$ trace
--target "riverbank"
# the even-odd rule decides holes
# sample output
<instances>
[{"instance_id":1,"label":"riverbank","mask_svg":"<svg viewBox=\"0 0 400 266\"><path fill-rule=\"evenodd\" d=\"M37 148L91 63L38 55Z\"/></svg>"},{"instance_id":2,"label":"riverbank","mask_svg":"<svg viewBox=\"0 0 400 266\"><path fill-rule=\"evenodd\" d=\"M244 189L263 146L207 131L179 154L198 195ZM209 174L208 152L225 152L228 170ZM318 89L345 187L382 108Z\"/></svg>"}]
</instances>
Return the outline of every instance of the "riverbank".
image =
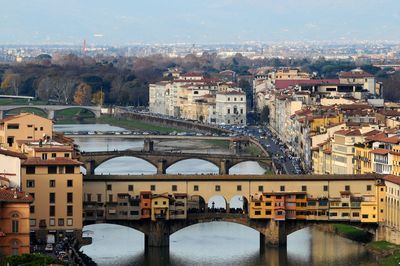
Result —
<instances>
[{"instance_id":1,"label":"riverbank","mask_svg":"<svg viewBox=\"0 0 400 266\"><path fill-rule=\"evenodd\" d=\"M400 245L396 245L386 241L373 241L375 242L368 243L366 246L367 250L378 257L378 261L379 265L384 266L400 265Z\"/></svg>"},{"instance_id":2,"label":"riverbank","mask_svg":"<svg viewBox=\"0 0 400 266\"><path fill-rule=\"evenodd\" d=\"M343 224L334 224L333 226L336 234L340 235L341 236L357 242L366 243L370 242L374 236L370 233L352 226L347 225Z\"/></svg>"}]
</instances>

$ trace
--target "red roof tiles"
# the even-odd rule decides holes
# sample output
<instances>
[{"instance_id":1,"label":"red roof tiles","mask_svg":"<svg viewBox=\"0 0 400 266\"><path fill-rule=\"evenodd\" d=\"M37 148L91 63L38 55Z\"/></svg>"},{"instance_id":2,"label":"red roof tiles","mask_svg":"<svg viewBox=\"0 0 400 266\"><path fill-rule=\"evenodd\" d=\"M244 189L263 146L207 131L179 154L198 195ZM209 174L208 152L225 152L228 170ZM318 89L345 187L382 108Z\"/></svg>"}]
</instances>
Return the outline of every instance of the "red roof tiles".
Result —
<instances>
[{"instance_id":1,"label":"red roof tiles","mask_svg":"<svg viewBox=\"0 0 400 266\"><path fill-rule=\"evenodd\" d=\"M40 158L36 157L32 157L27 159L21 164L24 166L32 165L37 166L57 165L74 165L78 166L79 165L83 165L83 163L79 162L79 161L68 158L59 157L52 159L47 160L43 160Z\"/></svg>"},{"instance_id":2,"label":"red roof tiles","mask_svg":"<svg viewBox=\"0 0 400 266\"><path fill-rule=\"evenodd\" d=\"M400 177L398 176L392 175L388 175L384 177L385 180L396 184L399 185L400 185Z\"/></svg>"}]
</instances>

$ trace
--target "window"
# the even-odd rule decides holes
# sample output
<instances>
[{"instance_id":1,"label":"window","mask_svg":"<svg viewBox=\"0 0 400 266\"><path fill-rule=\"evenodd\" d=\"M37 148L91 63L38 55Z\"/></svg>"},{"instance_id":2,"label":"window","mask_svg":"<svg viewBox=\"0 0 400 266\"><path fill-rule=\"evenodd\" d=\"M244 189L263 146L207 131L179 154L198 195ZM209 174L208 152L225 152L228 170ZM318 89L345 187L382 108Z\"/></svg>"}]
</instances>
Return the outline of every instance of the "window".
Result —
<instances>
[{"instance_id":1,"label":"window","mask_svg":"<svg viewBox=\"0 0 400 266\"><path fill-rule=\"evenodd\" d=\"M32 227L36 226L36 219L30 219L30 226Z\"/></svg>"},{"instance_id":2,"label":"window","mask_svg":"<svg viewBox=\"0 0 400 266\"><path fill-rule=\"evenodd\" d=\"M67 226L72 226L73 224L73 219L71 218L67 218Z\"/></svg>"},{"instance_id":3,"label":"window","mask_svg":"<svg viewBox=\"0 0 400 266\"><path fill-rule=\"evenodd\" d=\"M59 218L58 221L58 226L64 226L64 219L63 218Z\"/></svg>"},{"instance_id":4,"label":"window","mask_svg":"<svg viewBox=\"0 0 400 266\"><path fill-rule=\"evenodd\" d=\"M49 203L55 203L55 194L56 193L53 192L49 193Z\"/></svg>"},{"instance_id":5,"label":"window","mask_svg":"<svg viewBox=\"0 0 400 266\"><path fill-rule=\"evenodd\" d=\"M303 184L302 189L303 192L307 191L307 186L304 186Z\"/></svg>"},{"instance_id":6,"label":"window","mask_svg":"<svg viewBox=\"0 0 400 266\"><path fill-rule=\"evenodd\" d=\"M42 160L47 160L47 153L43 153L42 156Z\"/></svg>"},{"instance_id":7,"label":"window","mask_svg":"<svg viewBox=\"0 0 400 266\"><path fill-rule=\"evenodd\" d=\"M57 174L57 166L48 166L48 174Z\"/></svg>"},{"instance_id":8,"label":"window","mask_svg":"<svg viewBox=\"0 0 400 266\"><path fill-rule=\"evenodd\" d=\"M221 191L221 189L220 185L216 185L215 187L215 191Z\"/></svg>"},{"instance_id":9,"label":"window","mask_svg":"<svg viewBox=\"0 0 400 266\"><path fill-rule=\"evenodd\" d=\"M69 158L69 156L70 158L69 153L64 153L64 157L67 158Z\"/></svg>"},{"instance_id":10,"label":"window","mask_svg":"<svg viewBox=\"0 0 400 266\"><path fill-rule=\"evenodd\" d=\"M155 191L156 190L156 186L155 185L151 185L150 188L151 191Z\"/></svg>"},{"instance_id":11,"label":"window","mask_svg":"<svg viewBox=\"0 0 400 266\"><path fill-rule=\"evenodd\" d=\"M72 203L73 201L73 193L72 192L68 192L67 195L67 203ZM88 201L89 201L91 201L91 197L90 196L90 200L89 199L89 195L92 196L89 194L88 195Z\"/></svg>"},{"instance_id":12,"label":"window","mask_svg":"<svg viewBox=\"0 0 400 266\"><path fill-rule=\"evenodd\" d=\"M55 206L49 206L49 216L50 216L54 217L55 215Z\"/></svg>"},{"instance_id":13,"label":"window","mask_svg":"<svg viewBox=\"0 0 400 266\"><path fill-rule=\"evenodd\" d=\"M255 211L255 215L261 215L261 211Z\"/></svg>"},{"instance_id":14,"label":"window","mask_svg":"<svg viewBox=\"0 0 400 266\"><path fill-rule=\"evenodd\" d=\"M35 186L35 180L27 180L26 183L26 187L29 188L34 188Z\"/></svg>"},{"instance_id":15,"label":"window","mask_svg":"<svg viewBox=\"0 0 400 266\"><path fill-rule=\"evenodd\" d=\"M158 205L158 201L154 201L154 205Z\"/></svg>"},{"instance_id":16,"label":"window","mask_svg":"<svg viewBox=\"0 0 400 266\"><path fill-rule=\"evenodd\" d=\"M280 191L285 191L285 186L280 186Z\"/></svg>"},{"instance_id":17,"label":"window","mask_svg":"<svg viewBox=\"0 0 400 266\"><path fill-rule=\"evenodd\" d=\"M49 225L51 226L55 226L55 219L54 218L50 218L49 221Z\"/></svg>"},{"instance_id":18,"label":"window","mask_svg":"<svg viewBox=\"0 0 400 266\"><path fill-rule=\"evenodd\" d=\"M237 191L242 191L242 186L241 185L237 185Z\"/></svg>"},{"instance_id":19,"label":"window","mask_svg":"<svg viewBox=\"0 0 400 266\"><path fill-rule=\"evenodd\" d=\"M265 213L265 215L271 215L272 214L270 210L266 210Z\"/></svg>"},{"instance_id":20,"label":"window","mask_svg":"<svg viewBox=\"0 0 400 266\"><path fill-rule=\"evenodd\" d=\"M367 185L367 191L371 191L372 190L372 186L371 185Z\"/></svg>"},{"instance_id":21,"label":"window","mask_svg":"<svg viewBox=\"0 0 400 266\"><path fill-rule=\"evenodd\" d=\"M359 217L359 213L357 212L355 212L351 214L353 215L351 216L355 217Z\"/></svg>"},{"instance_id":22,"label":"window","mask_svg":"<svg viewBox=\"0 0 400 266\"><path fill-rule=\"evenodd\" d=\"M67 187L72 187L73 185L73 180L67 180Z\"/></svg>"},{"instance_id":23,"label":"window","mask_svg":"<svg viewBox=\"0 0 400 266\"><path fill-rule=\"evenodd\" d=\"M52 158L56 158L56 156L57 158L56 153L52 153L51 156Z\"/></svg>"},{"instance_id":24,"label":"window","mask_svg":"<svg viewBox=\"0 0 400 266\"><path fill-rule=\"evenodd\" d=\"M33 214L35 213L35 207L36 206L32 205L30 207L30 213Z\"/></svg>"},{"instance_id":25,"label":"window","mask_svg":"<svg viewBox=\"0 0 400 266\"><path fill-rule=\"evenodd\" d=\"M60 174L64 174L65 172L65 166L60 166L58 167L59 173Z\"/></svg>"},{"instance_id":26,"label":"window","mask_svg":"<svg viewBox=\"0 0 400 266\"><path fill-rule=\"evenodd\" d=\"M113 202L113 195L111 194L110 193L108 201L111 202Z\"/></svg>"},{"instance_id":27,"label":"window","mask_svg":"<svg viewBox=\"0 0 400 266\"><path fill-rule=\"evenodd\" d=\"M19 124L8 124L7 127L7 129L19 129Z\"/></svg>"},{"instance_id":28,"label":"window","mask_svg":"<svg viewBox=\"0 0 400 266\"><path fill-rule=\"evenodd\" d=\"M73 206L72 205L68 205L67 208L67 216L73 216Z\"/></svg>"},{"instance_id":29,"label":"window","mask_svg":"<svg viewBox=\"0 0 400 266\"><path fill-rule=\"evenodd\" d=\"M324 185L323 187L323 191L328 191L328 185Z\"/></svg>"},{"instance_id":30,"label":"window","mask_svg":"<svg viewBox=\"0 0 400 266\"><path fill-rule=\"evenodd\" d=\"M40 131L43 131L43 127L40 127Z\"/></svg>"},{"instance_id":31,"label":"window","mask_svg":"<svg viewBox=\"0 0 400 266\"><path fill-rule=\"evenodd\" d=\"M345 191L350 191L350 185L346 185L345 187Z\"/></svg>"},{"instance_id":32,"label":"window","mask_svg":"<svg viewBox=\"0 0 400 266\"><path fill-rule=\"evenodd\" d=\"M30 124L26 126L29 128L32 128L34 126Z\"/></svg>"},{"instance_id":33,"label":"window","mask_svg":"<svg viewBox=\"0 0 400 266\"><path fill-rule=\"evenodd\" d=\"M97 194L97 202L101 202L102 200L102 194Z\"/></svg>"},{"instance_id":34,"label":"window","mask_svg":"<svg viewBox=\"0 0 400 266\"><path fill-rule=\"evenodd\" d=\"M9 136L8 138L7 136L7 143L9 147L12 147L14 142L14 137L13 136Z\"/></svg>"},{"instance_id":35,"label":"window","mask_svg":"<svg viewBox=\"0 0 400 266\"><path fill-rule=\"evenodd\" d=\"M258 190L259 192L263 192L263 190L264 190L262 185L260 185L259 187L258 185Z\"/></svg>"},{"instance_id":36,"label":"window","mask_svg":"<svg viewBox=\"0 0 400 266\"><path fill-rule=\"evenodd\" d=\"M194 185L193 190L195 191L199 191L199 186L198 185Z\"/></svg>"},{"instance_id":37,"label":"window","mask_svg":"<svg viewBox=\"0 0 400 266\"><path fill-rule=\"evenodd\" d=\"M13 218L12 223L12 233L18 233L19 231L19 222L18 220Z\"/></svg>"},{"instance_id":38,"label":"window","mask_svg":"<svg viewBox=\"0 0 400 266\"><path fill-rule=\"evenodd\" d=\"M172 185L172 191L177 191L177 185Z\"/></svg>"},{"instance_id":39,"label":"window","mask_svg":"<svg viewBox=\"0 0 400 266\"><path fill-rule=\"evenodd\" d=\"M35 174L35 166L27 166L26 169L26 174Z\"/></svg>"},{"instance_id":40,"label":"window","mask_svg":"<svg viewBox=\"0 0 400 266\"><path fill-rule=\"evenodd\" d=\"M107 190L110 191L112 190L112 184L107 184Z\"/></svg>"},{"instance_id":41,"label":"window","mask_svg":"<svg viewBox=\"0 0 400 266\"><path fill-rule=\"evenodd\" d=\"M362 217L364 219L368 219L368 214L363 214Z\"/></svg>"},{"instance_id":42,"label":"window","mask_svg":"<svg viewBox=\"0 0 400 266\"><path fill-rule=\"evenodd\" d=\"M66 173L69 174L73 174L74 172L74 168L76 168L72 165L67 165L66 168Z\"/></svg>"},{"instance_id":43,"label":"window","mask_svg":"<svg viewBox=\"0 0 400 266\"><path fill-rule=\"evenodd\" d=\"M49 187L56 187L56 180L49 180Z\"/></svg>"},{"instance_id":44,"label":"window","mask_svg":"<svg viewBox=\"0 0 400 266\"><path fill-rule=\"evenodd\" d=\"M133 185L128 185L128 191L133 191L134 189Z\"/></svg>"},{"instance_id":45,"label":"window","mask_svg":"<svg viewBox=\"0 0 400 266\"><path fill-rule=\"evenodd\" d=\"M230 109L228 107L227 112L227 114L230 114Z\"/></svg>"}]
</instances>

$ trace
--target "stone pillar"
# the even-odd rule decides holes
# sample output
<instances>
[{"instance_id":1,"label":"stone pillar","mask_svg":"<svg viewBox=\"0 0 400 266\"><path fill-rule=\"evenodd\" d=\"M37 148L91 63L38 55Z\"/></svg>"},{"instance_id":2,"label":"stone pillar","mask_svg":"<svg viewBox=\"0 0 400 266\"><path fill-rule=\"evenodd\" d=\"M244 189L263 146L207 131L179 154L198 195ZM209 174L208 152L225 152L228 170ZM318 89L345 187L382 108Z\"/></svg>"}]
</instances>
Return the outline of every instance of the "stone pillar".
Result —
<instances>
[{"instance_id":1,"label":"stone pillar","mask_svg":"<svg viewBox=\"0 0 400 266\"><path fill-rule=\"evenodd\" d=\"M162 159L160 159L157 164L157 174L166 174L166 161Z\"/></svg>"},{"instance_id":2,"label":"stone pillar","mask_svg":"<svg viewBox=\"0 0 400 266\"><path fill-rule=\"evenodd\" d=\"M228 175L229 173L229 163L226 159L222 159L220 162L219 173L221 175Z\"/></svg>"},{"instance_id":3,"label":"stone pillar","mask_svg":"<svg viewBox=\"0 0 400 266\"><path fill-rule=\"evenodd\" d=\"M149 233L145 235L145 250L149 248L150 247L168 247L169 243L170 229L168 221L151 221L150 224L150 228Z\"/></svg>"},{"instance_id":4,"label":"stone pillar","mask_svg":"<svg viewBox=\"0 0 400 266\"><path fill-rule=\"evenodd\" d=\"M144 265L161 266L170 265L170 255L169 246L167 247L151 247L149 246L145 248L145 260L143 264Z\"/></svg>"},{"instance_id":5,"label":"stone pillar","mask_svg":"<svg viewBox=\"0 0 400 266\"><path fill-rule=\"evenodd\" d=\"M92 161L88 161L84 163L84 164L86 171L86 175L94 175L95 165L95 161L91 160Z\"/></svg>"},{"instance_id":6,"label":"stone pillar","mask_svg":"<svg viewBox=\"0 0 400 266\"><path fill-rule=\"evenodd\" d=\"M143 151L146 152L153 152L154 150L154 141L153 141L150 139L146 139L148 138L144 139L144 146Z\"/></svg>"},{"instance_id":7,"label":"stone pillar","mask_svg":"<svg viewBox=\"0 0 400 266\"><path fill-rule=\"evenodd\" d=\"M55 111L53 110L47 110L48 114L48 119L52 119L50 120L54 119L55 113Z\"/></svg>"},{"instance_id":8,"label":"stone pillar","mask_svg":"<svg viewBox=\"0 0 400 266\"><path fill-rule=\"evenodd\" d=\"M265 226L262 233L263 237L260 236L260 246L271 246L275 247L280 246L285 246L287 242L287 238L285 225L285 221L280 221L270 220Z\"/></svg>"}]
</instances>

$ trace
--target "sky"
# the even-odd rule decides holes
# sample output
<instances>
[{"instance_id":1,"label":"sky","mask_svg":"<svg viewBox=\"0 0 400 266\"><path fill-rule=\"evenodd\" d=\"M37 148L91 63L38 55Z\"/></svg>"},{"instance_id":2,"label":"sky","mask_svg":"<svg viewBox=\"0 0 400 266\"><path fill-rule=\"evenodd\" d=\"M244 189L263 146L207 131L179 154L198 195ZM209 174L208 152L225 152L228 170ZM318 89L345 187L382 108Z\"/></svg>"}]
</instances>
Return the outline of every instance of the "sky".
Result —
<instances>
[{"instance_id":1,"label":"sky","mask_svg":"<svg viewBox=\"0 0 400 266\"><path fill-rule=\"evenodd\" d=\"M394 41L400 40L400 0L144 0L0 0L0 44L81 44L84 39L93 44L124 45L143 43L195 43L199 44L220 43L303 41L389 40Z\"/></svg>"}]
</instances>

